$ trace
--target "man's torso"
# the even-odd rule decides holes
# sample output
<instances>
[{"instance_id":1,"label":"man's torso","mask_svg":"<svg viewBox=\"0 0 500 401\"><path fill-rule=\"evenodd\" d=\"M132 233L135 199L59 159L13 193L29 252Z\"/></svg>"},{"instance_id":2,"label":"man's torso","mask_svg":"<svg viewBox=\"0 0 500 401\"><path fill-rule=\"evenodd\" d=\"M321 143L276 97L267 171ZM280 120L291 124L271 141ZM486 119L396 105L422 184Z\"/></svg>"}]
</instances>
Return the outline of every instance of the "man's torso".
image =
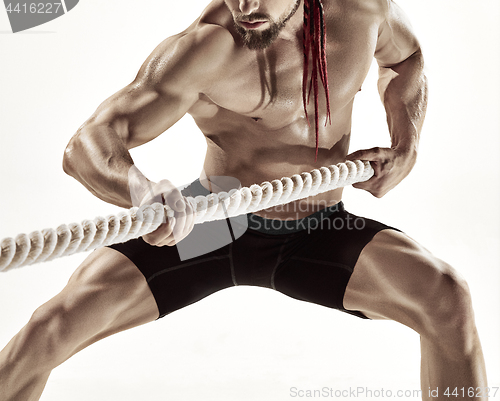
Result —
<instances>
[{"instance_id":1,"label":"man's torso","mask_svg":"<svg viewBox=\"0 0 500 401\"><path fill-rule=\"evenodd\" d=\"M326 123L326 105L324 93L320 90L319 101L319 153L315 163L315 138L313 101L307 106L311 126L306 120L302 99L303 54L302 43L302 29L297 30L296 36L279 37L268 49L261 51L250 50L238 44L238 34L234 32L232 15L222 1L214 1L188 30L200 28L209 24L219 25L228 30L235 39L234 47L214 80L205 92L199 94L199 98L189 111L206 138L208 147L204 168L206 176L228 176L237 178L244 187L344 161L348 151L353 101L362 84L371 65L376 47L379 27L383 19L383 8L380 1L324 1L327 38L327 53L332 125ZM341 189L305 200L312 207L301 207L302 212L297 213L298 207L269 209L260 215L270 218L301 218L317 210L312 206L316 201L321 207L338 202L341 197ZM301 8L289 22L296 25L303 15Z\"/></svg>"}]
</instances>

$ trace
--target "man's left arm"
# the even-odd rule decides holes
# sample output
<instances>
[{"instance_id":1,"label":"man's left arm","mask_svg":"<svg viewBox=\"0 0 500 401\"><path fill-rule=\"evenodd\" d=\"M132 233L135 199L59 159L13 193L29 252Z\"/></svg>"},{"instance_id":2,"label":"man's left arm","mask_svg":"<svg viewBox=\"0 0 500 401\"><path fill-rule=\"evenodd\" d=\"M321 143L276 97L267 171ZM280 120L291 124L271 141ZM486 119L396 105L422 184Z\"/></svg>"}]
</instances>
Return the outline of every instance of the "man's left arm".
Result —
<instances>
[{"instance_id":1,"label":"man's left arm","mask_svg":"<svg viewBox=\"0 0 500 401\"><path fill-rule=\"evenodd\" d=\"M354 152L346 158L353 160L358 159L370 161L375 171L374 177L365 183L355 184L355 187L366 190L376 197L382 197L404 179L410 172L416 162L418 143L425 115L427 102L427 82L424 72L424 63L420 46L413 32L407 19L399 7L390 0L385 19L380 27L375 57L379 65L379 92L386 111L388 126L391 138L391 148L376 148Z\"/></svg>"}]
</instances>

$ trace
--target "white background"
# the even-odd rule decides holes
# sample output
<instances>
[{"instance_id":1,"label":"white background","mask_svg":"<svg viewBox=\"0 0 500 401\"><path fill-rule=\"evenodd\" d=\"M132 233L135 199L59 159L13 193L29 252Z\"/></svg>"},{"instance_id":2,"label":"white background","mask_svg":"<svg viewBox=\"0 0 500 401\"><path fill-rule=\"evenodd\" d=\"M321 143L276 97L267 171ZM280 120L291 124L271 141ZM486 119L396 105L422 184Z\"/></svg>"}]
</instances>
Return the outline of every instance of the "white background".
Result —
<instances>
[{"instance_id":1,"label":"white background","mask_svg":"<svg viewBox=\"0 0 500 401\"><path fill-rule=\"evenodd\" d=\"M324 308L295 301L263 288L230 288L157 322L109 338L80 353L53 372L42 401L121 400L292 400L290 388L304 389L366 387L375 390L415 390L419 388L419 337L412 331L393 322L369 322ZM499 214L499 92L500 5L498 0L402 0L398 3L406 10L421 41L426 58L431 97L416 168L399 187L380 200L356 189L345 190L347 210L399 227L458 270L469 280L491 385L500 387ZM94 197L61 170L62 153L70 137L104 99L131 81L145 58L161 40L187 27L203 9L207 1L104 1L82 0L68 15L23 33L11 34L6 12L0 11L0 238L118 211ZM86 255L78 255L0 275L0 349L26 323L34 309L57 293ZM137 164L152 180L167 178L180 185L198 177L205 150L204 139L188 116L166 134L132 153ZM384 113L376 91L376 72L373 68L356 101L351 150L389 144Z\"/></svg>"}]
</instances>

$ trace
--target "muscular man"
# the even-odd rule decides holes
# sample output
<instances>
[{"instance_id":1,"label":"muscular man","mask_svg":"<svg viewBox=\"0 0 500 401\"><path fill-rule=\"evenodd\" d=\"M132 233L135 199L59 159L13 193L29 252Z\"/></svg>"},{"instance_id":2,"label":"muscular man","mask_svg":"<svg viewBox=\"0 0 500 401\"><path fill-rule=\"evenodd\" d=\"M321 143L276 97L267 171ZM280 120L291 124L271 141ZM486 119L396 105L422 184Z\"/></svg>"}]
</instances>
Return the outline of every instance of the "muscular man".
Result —
<instances>
[{"instance_id":1,"label":"muscular man","mask_svg":"<svg viewBox=\"0 0 500 401\"><path fill-rule=\"evenodd\" d=\"M367 182L356 186L380 198L393 188L410 172L416 160L418 141L425 112L427 90L420 47L402 11L390 0L327 0L323 1L326 36L325 59L319 50L309 63L305 80L303 48L304 0L214 0L194 23L183 32L164 41L144 63L135 81L104 102L71 140L64 159L64 169L102 200L124 207L151 202L160 196L175 210L175 216L145 238L93 252L76 271L62 292L36 310L28 324L12 339L0 355L0 401L38 400L52 369L85 347L107 336L154 320L223 288L238 285L266 286L298 299L308 301L370 319L392 319L420 333L422 354L421 388L477 388L486 386L486 374L467 285L455 271L400 231L364 218L362 226L348 229L347 224L357 218L343 209L341 189L247 216L249 228L228 244L183 262L175 246L191 239L194 234L192 208L183 196L217 191L220 185L210 177L234 177L243 187L351 159L370 160L376 175ZM136 170L127 149L144 144L161 134L187 113L191 114L206 138L208 146L203 175L180 193L168 180L151 183ZM367 73L374 55L380 66L380 94L386 110L392 147L359 151L347 156L353 101ZM308 85L313 65L318 66L306 115L303 104L303 84ZM321 16L320 2L306 0L316 19ZM328 75L324 93L313 87ZM321 42L321 23L315 24L316 43Z\"/></svg>"}]
</instances>

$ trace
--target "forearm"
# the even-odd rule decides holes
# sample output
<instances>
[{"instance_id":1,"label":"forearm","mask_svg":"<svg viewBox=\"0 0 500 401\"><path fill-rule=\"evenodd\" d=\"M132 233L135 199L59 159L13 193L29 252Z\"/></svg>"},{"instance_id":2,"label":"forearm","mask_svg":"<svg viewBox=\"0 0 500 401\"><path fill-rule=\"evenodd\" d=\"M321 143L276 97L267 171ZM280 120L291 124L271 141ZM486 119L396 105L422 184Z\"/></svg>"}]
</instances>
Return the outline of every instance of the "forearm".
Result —
<instances>
[{"instance_id":1,"label":"forearm","mask_svg":"<svg viewBox=\"0 0 500 401\"><path fill-rule=\"evenodd\" d=\"M73 177L81 183L93 194L104 201L123 207L132 207L132 203L130 186L135 184L129 181L131 176L137 178L137 174L133 175L129 174L133 161L125 144L113 128L107 125L87 125L81 129L71 140L66 149L63 162L64 171Z\"/></svg>"},{"instance_id":2,"label":"forearm","mask_svg":"<svg viewBox=\"0 0 500 401\"><path fill-rule=\"evenodd\" d=\"M427 103L427 81L424 72L424 63L422 54L419 50L403 62L391 67L380 67L379 91L386 111L388 126L391 137L391 147L406 154L410 160L409 169L415 164L419 140L425 116Z\"/></svg>"}]
</instances>

